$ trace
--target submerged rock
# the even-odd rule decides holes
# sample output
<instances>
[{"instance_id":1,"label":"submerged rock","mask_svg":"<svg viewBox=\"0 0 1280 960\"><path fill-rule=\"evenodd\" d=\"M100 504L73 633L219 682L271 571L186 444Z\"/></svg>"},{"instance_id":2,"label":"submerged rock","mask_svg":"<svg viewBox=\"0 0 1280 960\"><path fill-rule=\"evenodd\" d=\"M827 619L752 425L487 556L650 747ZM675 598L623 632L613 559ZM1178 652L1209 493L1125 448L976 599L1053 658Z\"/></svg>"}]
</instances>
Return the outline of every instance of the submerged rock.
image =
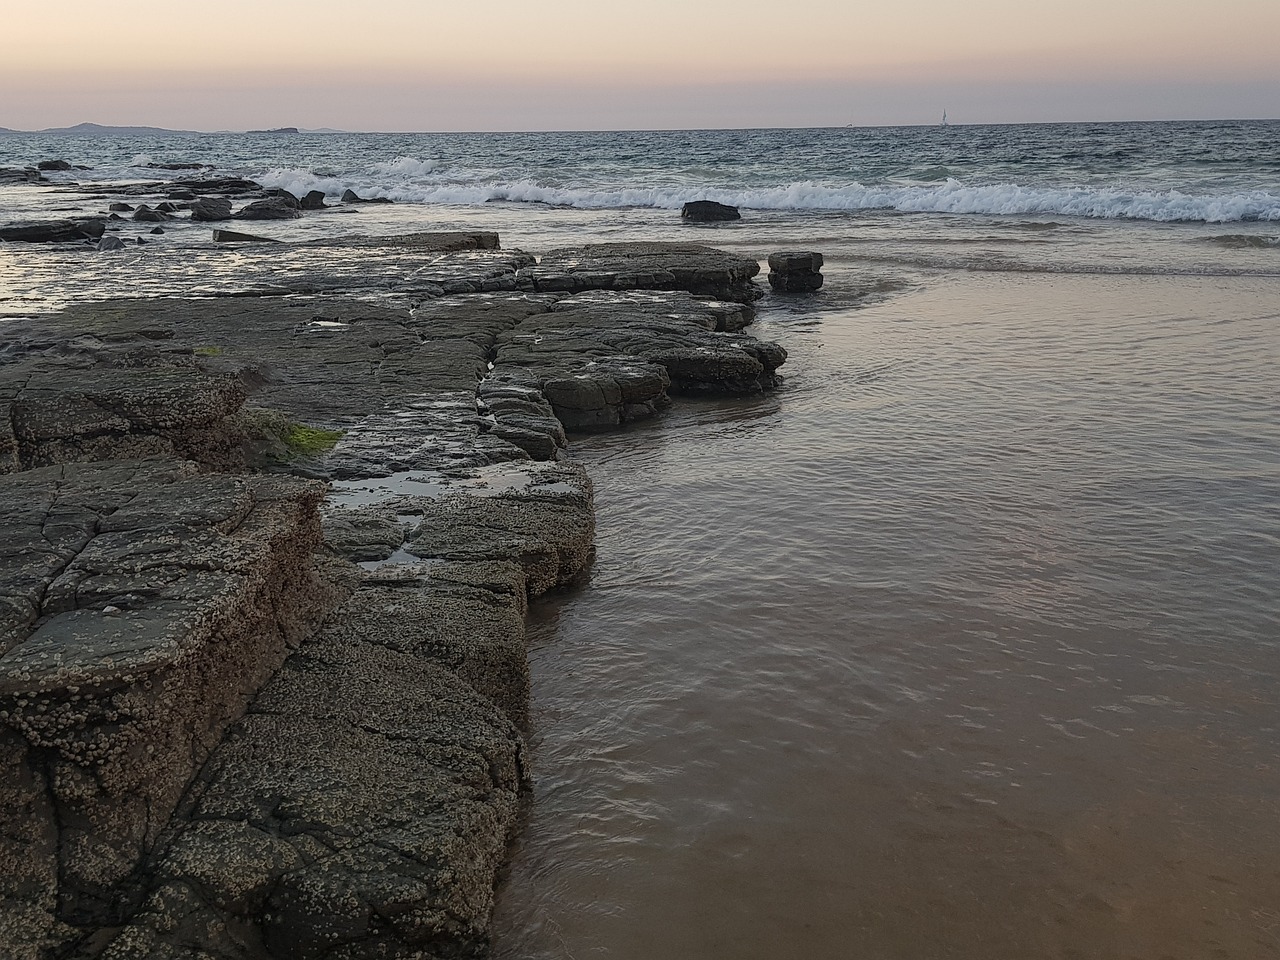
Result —
<instances>
[{"instance_id":1,"label":"submerged rock","mask_svg":"<svg viewBox=\"0 0 1280 960\"><path fill-rule=\"evenodd\" d=\"M37 165L37 169L41 171L69 171L73 169L72 164L68 161L61 159L56 160L50 160L40 161Z\"/></svg>"}]
</instances>

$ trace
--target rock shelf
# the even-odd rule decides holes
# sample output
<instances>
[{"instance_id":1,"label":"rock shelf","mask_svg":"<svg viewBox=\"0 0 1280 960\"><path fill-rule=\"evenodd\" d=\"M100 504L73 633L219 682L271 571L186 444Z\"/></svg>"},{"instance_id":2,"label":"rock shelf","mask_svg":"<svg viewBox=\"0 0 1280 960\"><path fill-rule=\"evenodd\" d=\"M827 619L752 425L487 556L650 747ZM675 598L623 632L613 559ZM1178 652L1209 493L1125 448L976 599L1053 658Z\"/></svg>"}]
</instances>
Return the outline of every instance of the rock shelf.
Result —
<instances>
[{"instance_id":1,"label":"rock shelf","mask_svg":"<svg viewBox=\"0 0 1280 960\"><path fill-rule=\"evenodd\" d=\"M578 582L589 569L595 532L590 478L564 454L569 433L651 416L682 394L746 395L773 388L786 351L747 335L759 264L693 244L613 244L535 257L499 249L496 234L428 235L361 241L387 255L381 299L350 297L340 270L324 294L78 303L54 316L0 326L0 806L0 941L15 960L225 960L460 957L485 954L495 883L530 787L523 738L530 694L523 623L530 598Z\"/></svg>"}]
</instances>

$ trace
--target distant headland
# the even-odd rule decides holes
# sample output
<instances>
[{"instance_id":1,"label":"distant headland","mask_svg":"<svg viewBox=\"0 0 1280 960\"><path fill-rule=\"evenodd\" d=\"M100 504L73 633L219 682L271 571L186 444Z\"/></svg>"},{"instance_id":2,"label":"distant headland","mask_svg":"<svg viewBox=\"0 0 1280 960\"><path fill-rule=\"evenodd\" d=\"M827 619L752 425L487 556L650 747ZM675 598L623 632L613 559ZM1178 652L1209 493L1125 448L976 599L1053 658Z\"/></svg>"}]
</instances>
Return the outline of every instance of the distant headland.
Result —
<instances>
[{"instance_id":1,"label":"distant headland","mask_svg":"<svg viewBox=\"0 0 1280 960\"><path fill-rule=\"evenodd\" d=\"M149 126L112 126L86 122L66 127L56 127L30 131L13 129L0 126L0 135L18 135L27 134L81 136L148 136L199 135L205 131L172 129ZM309 129L294 127L281 127L279 128L243 131L248 134L296 134L319 133L342 133L346 131L329 128ZM223 130L216 133L228 133L237 132Z\"/></svg>"}]
</instances>

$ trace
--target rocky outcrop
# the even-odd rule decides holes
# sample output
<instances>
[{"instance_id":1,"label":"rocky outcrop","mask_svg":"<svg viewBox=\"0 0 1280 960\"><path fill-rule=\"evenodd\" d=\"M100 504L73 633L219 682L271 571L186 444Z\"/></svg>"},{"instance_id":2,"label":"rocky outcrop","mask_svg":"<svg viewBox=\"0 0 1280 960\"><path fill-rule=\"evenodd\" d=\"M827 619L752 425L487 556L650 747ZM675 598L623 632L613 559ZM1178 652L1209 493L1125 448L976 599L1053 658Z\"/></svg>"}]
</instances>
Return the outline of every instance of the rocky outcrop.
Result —
<instances>
[{"instance_id":1,"label":"rocky outcrop","mask_svg":"<svg viewBox=\"0 0 1280 960\"><path fill-rule=\"evenodd\" d=\"M679 392L749 393L771 387L786 352L743 334L753 309L676 290L442 292L516 281L534 258L499 248L492 234L426 235L368 242L367 272L413 264L412 297L380 304L337 296L135 300L76 305L39 322L11 321L0 357L0 471L19 471L0 481L0 656L0 801L18 813L0 828L0 939L18 960L44 960L54 951L110 960L317 960L484 956L494 889L528 784L522 725L529 709L523 620L529 598L580 579L591 560L594 526L590 484L581 468L561 458L566 428L597 428L651 414ZM630 278L670 282L748 283L755 263L697 247L693 275L678 272L679 244L609 251ZM329 480L329 495L317 514L320 487L288 476L206 473L250 464ZM78 464L74 461L145 454L165 459Z\"/></svg>"},{"instance_id":2,"label":"rocky outcrop","mask_svg":"<svg viewBox=\"0 0 1280 960\"><path fill-rule=\"evenodd\" d=\"M8 225L0 228L0 241L41 243L62 242L75 242L99 239L105 231L105 222L99 219L84 219Z\"/></svg>"},{"instance_id":3,"label":"rocky outcrop","mask_svg":"<svg viewBox=\"0 0 1280 960\"><path fill-rule=\"evenodd\" d=\"M751 280L759 273L759 262L693 243L612 243L554 250L542 257L538 264L521 271L517 278L521 288L541 292L576 292L588 290L681 290L722 300L750 303L763 295Z\"/></svg>"},{"instance_id":4,"label":"rocky outcrop","mask_svg":"<svg viewBox=\"0 0 1280 960\"><path fill-rule=\"evenodd\" d=\"M68 161L61 159L49 160L40 161L37 165L37 169L41 171L69 171L73 169L73 165Z\"/></svg>"},{"instance_id":5,"label":"rocky outcrop","mask_svg":"<svg viewBox=\"0 0 1280 960\"><path fill-rule=\"evenodd\" d=\"M239 462L238 440L229 419L245 400L244 383L231 376L210 376L197 369L192 361L144 350L124 352L87 330L83 338L76 343L27 341L25 354L0 365L0 419L7 427L9 453L0 439L0 473L70 462L164 456L189 458L223 468Z\"/></svg>"},{"instance_id":6,"label":"rocky outcrop","mask_svg":"<svg viewBox=\"0 0 1280 960\"><path fill-rule=\"evenodd\" d=\"M30 168L22 169L0 168L0 186L33 183L40 183L47 182L47 178L43 177L38 170Z\"/></svg>"},{"instance_id":7,"label":"rocky outcrop","mask_svg":"<svg viewBox=\"0 0 1280 960\"><path fill-rule=\"evenodd\" d=\"M230 177L211 178L176 179L167 185L170 189L189 191L195 195L229 195L242 196L248 194L261 193L263 189L261 185L253 181L242 178Z\"/></svg>"},{"instance_id":8,"label":"rocky outcrop","mask_svg":"<svg viewBox=\"0 0 1280 960\"><path fill-rule=\"evenodd\" d=\"M283 477L197 476L194 466L171 461L56 466L0 478L0 522L4 528L0 609L0 785L8 815L0 833L0 939L16 958L37 957L52 944L125 918L137 902L139 869L162 836L170 815L202 763L255 691L329 603L310 556L320 537L317 509L323 488Z\"/></svg>"},{"instance_id":9,"label":"rocky outcrop","mask_svg":"<svg viewBox=\"0 0 1280 960\"><path fill-rule=\"evenodd\" d=\"M315 190L311 190L299 200L301 210L312 211L326 209L325 196L323 191Z\"/></svg>"},{"instance_id":10,"label":"rocky outcrop","mask_svg":"<svg viewBox=\"0 0 1280 960\"><path fill-rule=\"evenodd\" d=\"M768 280L773 291L785 293L799 293L816 291L823 285L823 277L820 271L823 264L823 254L811 251L782 251L770 255L768 259L770 270Z\"/></svg>"},{"instance_id":11,"label":"rocky outcrop","mask_svg":"<svg viewBox=\"0 0 1280 960\"><path fill-rule=\"evenodd\" d=\"M708 200L699 200L685 203L682 207L681 214L682 219L697 222L723 222L741 220L741 215L737 207Z\"/></svg>"}]
</instances>

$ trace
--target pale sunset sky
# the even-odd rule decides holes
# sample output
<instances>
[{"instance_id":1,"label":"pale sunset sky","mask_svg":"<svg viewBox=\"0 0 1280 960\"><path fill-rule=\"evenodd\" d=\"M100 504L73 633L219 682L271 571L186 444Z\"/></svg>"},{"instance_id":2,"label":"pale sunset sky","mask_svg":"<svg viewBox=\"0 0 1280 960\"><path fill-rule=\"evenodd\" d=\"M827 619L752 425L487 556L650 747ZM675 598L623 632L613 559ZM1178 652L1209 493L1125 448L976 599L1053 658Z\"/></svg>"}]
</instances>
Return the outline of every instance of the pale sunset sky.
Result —
<instances>
[{"instance_id":1,"label":"pale sunset sky","mask_svg":"<svg viewBox=\"0 0 1280 960\"><path fill-rule=\"evenodd\" d=\"M659 0L623 5L591 0L363 0L227 0L201 5L164 0L61 0L56 4L15 3L5 11L0 32L0 127L35 129L83 122L206 130L289 126L374 131L605 129L856 125L936 123L944 107L954 123L1280 117L1280 0L804 0Z\"/></svg>"}]
</instances>

